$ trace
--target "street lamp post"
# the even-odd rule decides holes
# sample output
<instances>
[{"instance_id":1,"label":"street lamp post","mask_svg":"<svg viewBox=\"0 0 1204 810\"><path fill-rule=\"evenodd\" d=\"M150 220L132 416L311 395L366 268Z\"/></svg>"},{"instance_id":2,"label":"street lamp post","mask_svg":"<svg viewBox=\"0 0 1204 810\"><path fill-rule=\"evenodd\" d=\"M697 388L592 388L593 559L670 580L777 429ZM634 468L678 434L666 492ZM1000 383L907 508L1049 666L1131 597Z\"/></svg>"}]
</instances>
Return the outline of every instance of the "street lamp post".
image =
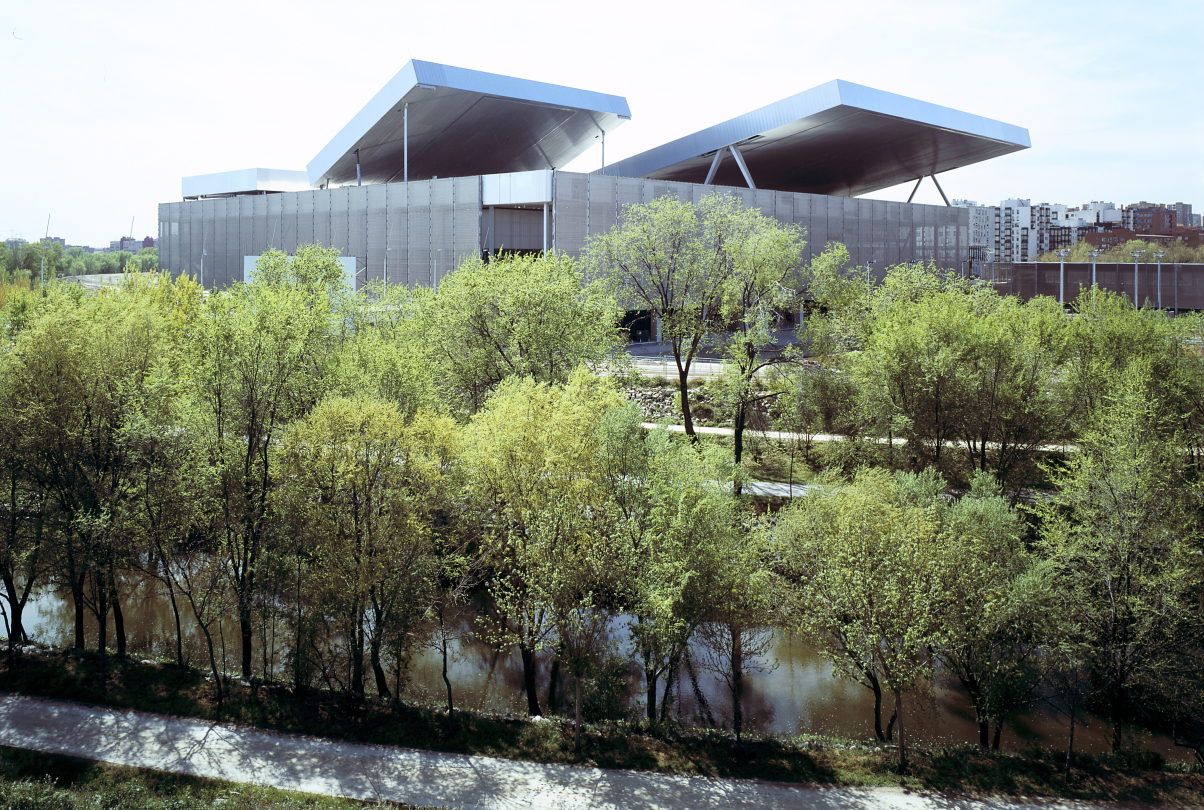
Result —
<instances>
[{"instance_id":1,"label":"street lamp post","mask_svg":"<svg viewBox=\"0 0 1204 810\"><path fill-rule=\"evenodd\" d=\"M1096 263L1098 256L1102 253L1098 250L1093 250L1089 253L1092 263L1091 284L1093 292L1093 297L1097 286L1096 269Z\"/></svg>"},{"instance_id":2,"label":"street lamp post","mask_svg":"<svg viewBox=\"0 0 1204 810\"><path fill-rule=\"evenodd\" d=\"M1064 264L1065 258L1070 252L1068 249L1064 248L1057 251L1060 263L1059 276L1059 304L1064 307Z\"/></svg>"},{"instance_id":3,"label":"street lamp post","mask_svg":"<svg viewBox=\"0 0 1204 810\"><path fill-rule=\"evenodd\" d=\"M1156 278L1157 288L1157 306L1160 311L1163 310L1161 292L1161 277L1160 273L1161 269L1161 260L1167 251L1156 251L1155 256L1157 264Z\"/></svg>"},{"instance_id":4,"label":"street lamp post","mask_svg":"<svg viewBox=\"0 0 1204 810\"><path fill-rule=\"evenodd\" d=\"M1144 257L1146 251L1142 250L1135 250L1133 253L1134 267L1134 286L1133 297L1135 309L1139 309L1138 292L1138 268L1140 259Z\"/></svg>"}]
</instances>

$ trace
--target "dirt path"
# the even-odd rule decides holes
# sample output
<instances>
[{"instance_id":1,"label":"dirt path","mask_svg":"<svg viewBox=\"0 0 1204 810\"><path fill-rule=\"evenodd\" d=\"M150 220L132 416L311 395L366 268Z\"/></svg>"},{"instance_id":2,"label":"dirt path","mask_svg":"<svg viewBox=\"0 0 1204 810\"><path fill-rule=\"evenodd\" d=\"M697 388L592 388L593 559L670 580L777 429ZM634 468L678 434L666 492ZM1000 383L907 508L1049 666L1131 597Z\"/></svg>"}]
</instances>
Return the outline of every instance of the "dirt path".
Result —
<instances>
[{"instance_id":1,"label":"dirt path","mask_svg":"<svg viewBox=\"0 0 1204 810\"><path fill-rule=\"evenodd\" d=\"M746 780L675 776L534 763L321 740L183 718L16 696L0 695L0 744L127 765L348 798L464 808L572 810L590 808L749 808L815 808L819 810L875 810L894 807L921 810L984 810L989 807L1086 810L1087 805L1068 803L987 802L910 793L889 789L823 788Z\"/></svg>"}]
</instances>

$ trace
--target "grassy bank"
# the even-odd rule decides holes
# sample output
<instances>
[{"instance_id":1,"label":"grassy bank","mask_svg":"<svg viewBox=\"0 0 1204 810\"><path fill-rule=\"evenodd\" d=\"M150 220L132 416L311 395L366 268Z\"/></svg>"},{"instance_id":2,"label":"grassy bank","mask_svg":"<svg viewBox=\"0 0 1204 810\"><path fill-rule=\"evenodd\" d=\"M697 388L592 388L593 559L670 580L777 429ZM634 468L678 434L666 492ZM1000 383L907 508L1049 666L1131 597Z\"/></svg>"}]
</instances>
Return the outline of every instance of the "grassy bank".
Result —
<instances>
[{"instance_id":1,"label":"grassy bank","mask_svg":"<svg viewBox=\"0 0 1204 810\"><path fill-rule=\"evenodd\" d=\"M105 764L77 758L27 751L0 746L0 807L24 810L89 810L115 808L122 810L198 810L219 806L227 810L348 810L362 807L363 803L352 800L291 792L256 786Z\"/></svg>"},{"instance_id":2,"label":"grassy bank","mask_svg":"<svg viewBox=\"0 0 1204 810\"><path fill-rule=\"evenodd\" d=\"M1069 798L1093 801L1137 801L1182 806L1204 806L1204 775L1179 765L1165 766L1156 755L1078 756L1070 780L1062 778L1063 754L1035 748L1023 753L992 754L968 745L936 749L912 748L912 764L907 774L898 774L894 749L874 744L814 737L752 737L737 745L730 735L709 730L613 722L587 727L580 755L573 751L571 723L557 719L534 723L522 717L457 712L454 733L446 734L446 714L435 707L383 705L375 701L356 702L318 690L300 697L281 687L248 687L234 683L223 706L216 705L212 685L199 670L109 658L103 685L98 655L46 651L21 657L15 670L0 664L0 691L245 724L286 733L550 763L576 764L677 774L692 774L857 786L897 785L919 790L969 794Z\"/></svg>"}]
</instances>

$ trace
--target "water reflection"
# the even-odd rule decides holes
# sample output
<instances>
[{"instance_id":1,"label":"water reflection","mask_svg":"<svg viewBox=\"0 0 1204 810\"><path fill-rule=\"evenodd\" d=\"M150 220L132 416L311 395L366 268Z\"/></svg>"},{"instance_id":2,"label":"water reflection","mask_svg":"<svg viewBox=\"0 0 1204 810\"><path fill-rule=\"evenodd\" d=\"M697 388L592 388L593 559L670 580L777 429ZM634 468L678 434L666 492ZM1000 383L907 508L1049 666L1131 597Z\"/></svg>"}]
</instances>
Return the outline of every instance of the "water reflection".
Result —
<instances>
[{"instance_id":1,"label":"water reflection","mask_svg":"<svg viewBox=\"0 0 1204 810\"><path fill-rule=\"evenodd\" d=\"M746 674L743 705L744 727L747 732L806 733L873 740L873 693L858 683L833 676L832 668L815 649L790 632L775 631L765 655L756 660L765 670ZM498 651L475 636L478 615L471 607L449 618L455 631L450 650L448 674L458 708L526 714L521 659L515 650ZM175 658L175 619L162 585L149 579L134 585L123 605L130 653ZM973 711L962 689L941 686L927 700L909 700L909 739L930 744L967 743L979 739ZM726 682L700 666L701 654L694 650L694 679L683 665L674 684L674 714L685 721L732 729L732 699ZM59 647L71 644L74 612L69 599L44 591L32 600L25 617L30 637ZM1006 725L1002 745L1014 749L1034 742L1063 747L1069 730L1065 719L1049 708L1038 708ZM628 717L644 716L643 672L632 660L625 619L619 616L610 627L611 667L620 667L617 677L627 686L622 697ZM411 660L405 698L443 704L446 699L441 656L433 645L417 648ZM256 627L254 659L257 675L265 673L269 679L285 679L285 641L288 637L282 621ZM544 713L569 713L573 680L563 671L552 689L552 651L543 651L539 657L538 693ZM185 600L179 600L185 662L207 669L208 653ZM216 652L228 672L239 671L237 623L227 620L213 632ZM1076 729L1076 750L1101 753L1110 747L1110 727L1095 717ZM1142 743L1169 759L1186 761L1185 755L1164 737L1146 737ZM94 648L97 636L96 621L89 615L85 624L87 644ZM891 711L884 706L884 724Z\"/></svg>"}]
</instances>

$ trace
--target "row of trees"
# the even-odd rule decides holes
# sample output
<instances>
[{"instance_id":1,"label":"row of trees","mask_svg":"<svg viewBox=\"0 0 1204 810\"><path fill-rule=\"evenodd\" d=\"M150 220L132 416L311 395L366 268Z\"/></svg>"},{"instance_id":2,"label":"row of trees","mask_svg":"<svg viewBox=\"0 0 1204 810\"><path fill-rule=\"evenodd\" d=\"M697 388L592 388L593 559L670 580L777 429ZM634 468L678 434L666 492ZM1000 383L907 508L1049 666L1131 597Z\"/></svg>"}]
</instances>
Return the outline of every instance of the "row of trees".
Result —
<instances>
[{"instance_id":1,"label":"row of trees","mask_svg":"<svg viewBox=\"0 0 1204 810\"><path fill-rule=\"evenodd\" d=\"M38 282L44 270L47 279L69 276L121 273L128 269L140 272L151 272L159 269L158 251L154 248L143 248L136 253L121 251L109 253L90 253L77 246L64 249L60 243L50 240L35 243L0 243L0 286L19 284L28 288L31 281Z\"/></svg>"},{"instance_id":2,"label":"row of trees","mask_svg":"<svg viewBox=\"0 0 1204 810\"><path fill-rule=\"evenodd\" d=\"M873 284L859 273L846 271L843 247L825 253L812 267L811 290L826 311L805 326L811 352L825 361L822 369L782 366L779 423L806 434L835 431L851 438L844 452L845 465L881 455L890 466L935 467L952 481L967 482L976 471L990 471L1011 494L1048 479L1036 462L1045 454L1077 443L1097 425L1108 397L1133 363L1144 364L1166 419L1171 420L1188 450L1198 457L1204 430L1204 369L1196 349L1201 327L1197 317L1168 318L1153 310L1137 310L1121 295L1084 289L1068 317L1054 300L1040 297L1023 304L984 285L914 264L890 267L882 284Z\"/></svg>"},{"instance_id":3,"label":"row of trees","mask_svg":"<svg viewBox=\"0 0 1204 810\"><path fill-rule=\"evenodd\" d=\"M1193 248L1189 246L1181 239L1177 238L1169 242L1149 242L1139 239L1131 240L1099 253L1095 260L1102 263L1132 263L1136 255L1142 263L1154 263L1158 253L1162 253L1161 262L1166 263L1204 263L1204 246ZM1081 241L1071 247L1064 260L1069 262L1087 263L1092 261L1091 254L1093 248L1089 242ZM1036 261L1049 262L1057 262L1063 260L1055 251L1038 256Z\"/></svg>"},{"instance_id":4,"label":"row of trees","mask_svg":"<svg viewBox=\"0 0 1204 810\"><path fill-rule=\"evenodd\" d=\"M832 250L810 270L812 288L828 311L808 324L808 340L831 359L827 371L779 375L781 399L806 421L835 415L855 426L853 448L883 468L829 472L812 495L761 519L738 496L741 469L727 449L640 429L641 415L616 388L619 302L646 276L605 263L610 248L593 246L585 258L597 281L565 257L515 257L465 264L434 291L376 287L351 295L332 250L265 255L254 282L205 295L190 279L138 279L88 297L72 286L8 300L3 313L6 346L0 358L4 541L0 554L11 655L22 634L21 610L35 588L48 583L73 598L77 647L89 612L103 629L113 615L121 654L124 571L159 577L175 610L189 613L208 642L217 688L222 684L211 632L223 616L238 622L242 676L256 675L253 640L269 626L287 628L287 669L298 690L322 684L350 695L400 696L414 645L427 642L448 656L448 612L472 591L484 598L486 640L520 652L529 712L542 713L534 683L541 649L574 678L579 714L582 681L601 658L610 627L624 620L644 679L648 719L666 719L693 638L705 637L731 688L737 735L744 678L764 626L790 626L818 642L841 671L894 702L894 726L903 734L905 698L943 674L961 680L978 710L982 737L1056 685L1071 706L1107 706L1120 744L1125 721L1160 704L1167 720L1199 722L1202 607L1199 515L1190 411L1198 363L1175 325L1096 295L1071 322L1039 300L1022 306L921 267L894 268L881 287L870 287ZM1046 436L1073 436L1081 449L1049 472L1057 493L1025 523L1000 485L1009 481L996 426L1040 421L1045 395L1071 406ZM939 469L964 434L978 440L970 495L950 504ZM999 394L996 421L967 435L967 418L1020 376L1021 393ZM711 248L742 256L766 234L752 228ZM672 244L710 232L697 208ZM723 301L705 298L694 322L715 329L709 314ZM686 311L690 286L666 300ZM755 332L768 317L735 314ZM904 456L878 439L904 439ZM886 361L895 351L911 380Z\"/></svg>"}]
</instances>

